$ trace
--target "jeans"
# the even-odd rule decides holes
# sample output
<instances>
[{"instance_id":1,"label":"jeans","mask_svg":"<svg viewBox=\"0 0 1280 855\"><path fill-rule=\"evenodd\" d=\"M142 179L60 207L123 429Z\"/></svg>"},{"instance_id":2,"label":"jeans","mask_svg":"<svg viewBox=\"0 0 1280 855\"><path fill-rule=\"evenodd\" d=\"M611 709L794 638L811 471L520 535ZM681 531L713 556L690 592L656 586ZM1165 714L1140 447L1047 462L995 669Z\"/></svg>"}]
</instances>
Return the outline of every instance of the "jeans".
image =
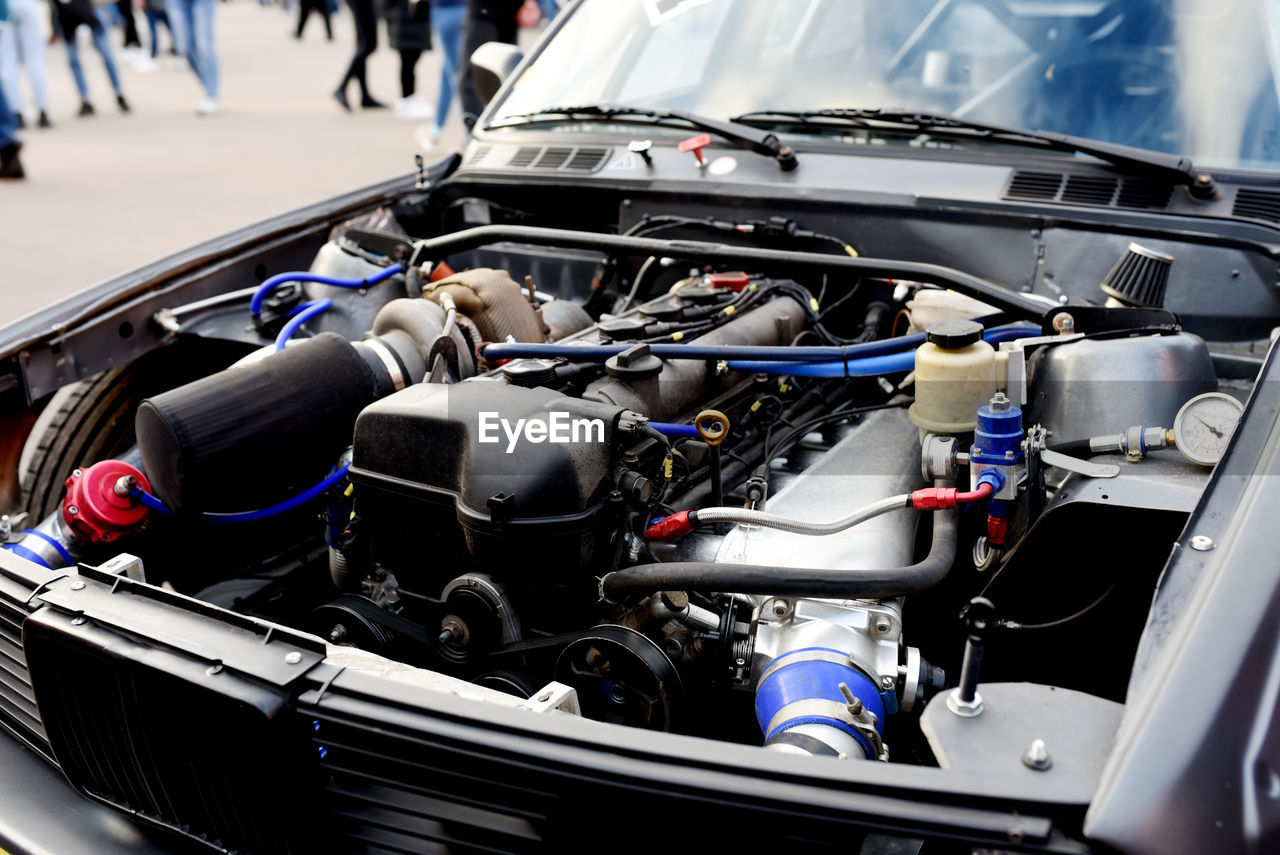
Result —
<instances>
[{"instance_id":1,"label":"jeans","mask_svg":"<svg viewBox=\"0 0 1280 855\"><path fill-rule=\"evenodd\" d=\"M214 100L218 99L218 70L214 44L214 13L218 0L174 0L181 22L180 31L185 42L183 51L209 98Z\"/></svg>"},{"instance_id":2,"label":"jeans","mask_svg":"<svg viewBox=\"0 0 1280 855\"><path fill-rule=\"evenodd\" d=\"M173 41L174 51L180 56L186 56L186 49L187 37L178 5L179 0L164 0L166 18Z\"/></svg>"},{"instance_id":3,"label":"jeans","mask_svg":"<svg viewBox=\"0 0 1280 855\"><path fill-rule=\"evenodd\" d=\"M4 85L10 108L17 113L22 111L22 96L17 70L19 63L25 68L37 108L42 111L47 110L47 82L45 68L45 43L40 20L43 9L39 0L10 0L10 20L7 28L13 38L7 46L0 46L0 85Z\"/></svg>"},{"instance_id":4,"label":"jeans","mask_svg":"<svg viewBox=\"0 0 1280 855\"><path fill-rule=\"evenodd\" d=\"M99 7L99 20L96 25L89 27L94 46L102 58L114 90L118 95L121 91L120 81L107 35L107 28L101 19L106 13L106 8L114 11L114 7ZM76 40L77 27L69 33L64 33L68 59L81 100L88 100L88 88L81 65Z\"/></svg>"},{"instance_id":5,"label":"jeans","mask_svg":"<svg viewBox=\"0 0 1280 855\"><path fill-rule=\"evenodd\" d=\"M5 97L3 87L0 87L0 149L14 142L17 129L17 122L16 115Z\"/></svg>"},{"instance_id":6,"label":"jeans","mask_svg":"<svg viewBox=\"0 0 1280 855\"><path fill-rule=\"evenodd\" d=\"M148 8L144 10L149 30L150 40L150 58L155 59L158 53L158 24L163 23L170 33L171 44L176 48L177 40L167 14L165 11L155 11Z\"/></svg>"},{"instance_id":7,"label":"jeans","mask_svg":"<svg viewBox=\"0 0 1280 855\"><path fill-rule=\"evenodd\" d=\"M432 136L437 138L443 127L456 94L458 69L467 10L465 6L433 7L431 14L431 21L437 43L443 50L440 91L438 96L435 116L432 128Z\"/></svg>"}]
</instances>

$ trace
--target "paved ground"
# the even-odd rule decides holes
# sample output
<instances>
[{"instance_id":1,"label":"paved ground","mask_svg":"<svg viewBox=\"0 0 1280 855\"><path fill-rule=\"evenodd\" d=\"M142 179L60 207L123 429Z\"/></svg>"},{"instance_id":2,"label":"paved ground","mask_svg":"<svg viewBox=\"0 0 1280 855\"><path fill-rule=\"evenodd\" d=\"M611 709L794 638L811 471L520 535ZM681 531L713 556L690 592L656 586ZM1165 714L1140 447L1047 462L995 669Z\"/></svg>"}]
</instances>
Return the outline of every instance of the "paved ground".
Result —
<instances>
[{"instance_id":1,"label":"paved ground","mask_svg":"<svg viewBox=\"0 0 1280 855\"><path fill-rule=\"evenodd\" d=\"M164 254L265 217L412 170L415 124L397 121L390 110L342 112L330 96L353 53L354 28L347 10L335 17L334 42L326 42L320 18L313 16L300 43L293 38L294 14L246 0L219 3L217 29L222 76L222 112L206 119L193 112L202 94L193 75L183 64L140 75L116 52L132 114L117 111L103 66L82 30L80 50L97 116L77 118L78 100L62 46L50 48L47 58L53 130L25 130L23 156L29 180L0 183L0 323ZM368 70L374 96L389 103L399 95L398 57L386 48L384 30ZM439 83L439 51L424 55L417 68L418 88L434 102ZM462 129L455 106L440 151L460 145Z\"/></svg>"}]
</instances>

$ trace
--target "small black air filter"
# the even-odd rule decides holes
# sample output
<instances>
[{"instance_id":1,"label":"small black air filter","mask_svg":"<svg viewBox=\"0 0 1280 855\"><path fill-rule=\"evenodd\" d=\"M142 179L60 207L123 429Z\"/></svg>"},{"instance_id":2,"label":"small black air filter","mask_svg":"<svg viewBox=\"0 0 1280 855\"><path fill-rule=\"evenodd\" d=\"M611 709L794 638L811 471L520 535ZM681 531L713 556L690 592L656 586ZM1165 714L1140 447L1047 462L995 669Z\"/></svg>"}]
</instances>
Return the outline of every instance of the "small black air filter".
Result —
<instances>
[{"instance_id":1,"label":"small black air filter","mask_svg":"<svg viewBox=\"0 0 1280 855\"><path fill-rule=\"evenodd\" d=\"M1108 300L1108 304L1132 307L1162 308L1171 265L1174 260L1173 256L1130 242L1125 253L1104 278L1100 287L1112 300Z\"/></svg>"}]
</instances>

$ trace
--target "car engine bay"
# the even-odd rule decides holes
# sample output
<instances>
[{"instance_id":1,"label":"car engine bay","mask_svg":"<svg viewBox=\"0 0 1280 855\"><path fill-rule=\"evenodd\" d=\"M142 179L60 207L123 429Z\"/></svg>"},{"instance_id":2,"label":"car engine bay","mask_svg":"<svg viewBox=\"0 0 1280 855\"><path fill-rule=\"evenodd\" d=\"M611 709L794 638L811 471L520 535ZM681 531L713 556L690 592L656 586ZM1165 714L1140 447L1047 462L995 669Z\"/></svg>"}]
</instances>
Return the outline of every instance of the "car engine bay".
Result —
<instances>
[{"instance_id":1,"label":"car engine bay","mask_svg":"<svg viewBox=\"0 0 1280 855\"><path fill-rule=\"evenodd\" d=\"M524 224L475 224L426 239L384 209L335 228L307 271L277 273L252 289L164 315L175 343L143 358L171 360L196 375L139 399L117 450L63 473L41 502L27 474L28 523L5 547L48 568L112 562L136 579L320 636L353 667L384 660L457 678L482 697L504 695L604 722L736 742L791 754L991 771L1064 762L1091 788L1110 749L1159 573L1241 418L1257 364L1234 342L1205 341L1164 298L1178 255L1132 241L1087 298L1057 300L1010 290L942 265L864 257L852 244L781 217L733 220L647 213L615 234ZM216 368L183 356L183 338L235 342ZM996 724L977 735L963 726L986 710ZM38 423L26 453L41 454L42 428Z\"/></svg>"}]
</instances>

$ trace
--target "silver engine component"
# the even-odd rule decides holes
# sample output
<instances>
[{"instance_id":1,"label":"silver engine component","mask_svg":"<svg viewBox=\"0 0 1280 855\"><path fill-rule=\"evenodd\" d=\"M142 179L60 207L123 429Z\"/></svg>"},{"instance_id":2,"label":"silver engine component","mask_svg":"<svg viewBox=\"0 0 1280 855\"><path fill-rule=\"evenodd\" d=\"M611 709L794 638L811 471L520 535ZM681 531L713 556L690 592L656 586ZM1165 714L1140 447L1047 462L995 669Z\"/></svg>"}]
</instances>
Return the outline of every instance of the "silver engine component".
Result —
<instances>
[{"instance_id":1,"label":"silver engine component","mask_svg":"<svg viewBox=\"0 0 1280 855\"><path fill-rule=\"evenodd\" d=\"M1032 392L1025 424L1040 424L1054 433L1052 443L1084 439L1112 432L1120 425L1172 425L1182 403L1199 394L1218 390L1217 381L1207 346L1199 336L1183 333L1174 335L1095 340L1085 339L1045 349L1031 361Z\"/></svg>"},{"instance_id":2,"label":"silver engine component","mask_svg":"<svg viewBox=\"0 0 1280 855\"><path fill-rule=\"evenodd\" d=\"M766 598L756 612L751 672L755 678L757 717L770 750L887 760L888 750L883 742L884 717L898 710L897 687L902 680L902 708L910 709L922 700L921 659L917 650L907 647L903 667L901 602ZM775 471L775 481L783 484L767 503L769 512L802 518L827 518L838 510L909 492L919 485L919 436L901 408L870 413L829 449L814 449L815 442L801 443L791 454L789 464L802 470L797 476ZM905 509L882 515L835 534L813 537L740 524L716 543L715 560L730 563L766 563L784 567L817 566L870 568L911 564L918 514Z\"/></svg>"},{"instance_id":3,"label":"silver engine component","mask_svg":"<svg viewBox=\"0 0 1280 855\"><path fill-rule=\"evenodd\" d=\"M909 422L903 409L890 409L867 414L848 434L795 477L776 471L773 481L781 486L768 498L768 512L800 519L827 520L844 510L870 504L880 499L907 493L921 485L919 475L919 444L915 426ZM767 564L784 567L847 567L853 569L911 564L917 515L905 510L881 515L835 534L812 537L745 525L736 526L719 543L714 557L717 562Z\"/></svg>"}]
</instances>

